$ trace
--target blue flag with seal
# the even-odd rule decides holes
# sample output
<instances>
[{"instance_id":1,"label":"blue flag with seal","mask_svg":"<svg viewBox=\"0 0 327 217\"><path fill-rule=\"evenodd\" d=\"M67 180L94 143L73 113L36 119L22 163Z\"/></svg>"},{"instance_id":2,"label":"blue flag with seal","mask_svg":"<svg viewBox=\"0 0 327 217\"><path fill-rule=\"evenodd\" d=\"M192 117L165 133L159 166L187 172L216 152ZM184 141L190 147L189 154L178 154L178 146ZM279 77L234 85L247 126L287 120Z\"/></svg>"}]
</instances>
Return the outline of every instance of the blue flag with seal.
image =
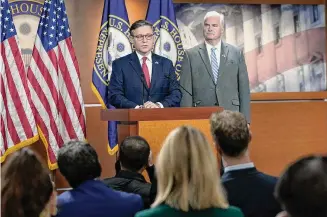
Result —
<instances>
[{"instance_id":1,"label":"blue flag with seal","mask_svg":"<svg viewBox=\"0 0 327 217\"><path fill-rule=\"evenodd\" d=\"M114 109L114 106L110 105L108 101L108 87L112 70L112 62L116 59L129 54L132 52L132 47L129 40L130 33L129 32L129 21L124 0L105 0L100 31L98 41L94 63L91 88L101 104L103 108ZM114 121L108 121L108 151L111 155L115 154L118 149L117 123Z\"/></svg>"},{"instance_id":2,"label":"blue flag with seal","mask_svg":"<svg viewBox=\"0 0 327 217\"><path fill-rule=\"evenodd\" d=\"M184 51L178 27L176 20L173 2L172 0L150 0L146 16L146 20L152 23L154 28L155 39L155 43L154 52L159 55L163 56L171 60L175 67L175 71L178 81L180 78L181 65L183 59Z\"/></svg>"}]
</instances>

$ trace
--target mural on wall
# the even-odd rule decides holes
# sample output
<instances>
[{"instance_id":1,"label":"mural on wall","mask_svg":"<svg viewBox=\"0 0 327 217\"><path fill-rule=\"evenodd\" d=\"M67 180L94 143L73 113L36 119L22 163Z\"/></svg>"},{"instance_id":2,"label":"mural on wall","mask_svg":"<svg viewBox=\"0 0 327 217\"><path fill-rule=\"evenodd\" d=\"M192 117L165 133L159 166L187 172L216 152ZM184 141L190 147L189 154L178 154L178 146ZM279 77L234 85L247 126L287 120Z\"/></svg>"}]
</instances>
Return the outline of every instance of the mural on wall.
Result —
<instances>
[{"instance_id":1,"label":"mural on wall","mask_svg":"<svg viewBox=\"0 0 327 217\"><path fill-rule=\"evenodd\" d=\"M207 11L214 10L223 13L225 17L225 30L223 36L223 40L242 49L245 55L250 81L251 92L291 92L320 91L327 90L326 71L326 46L325 23L325 5L242 5L220 4L198 4L183 3L175 5L176 17L185 50L203 42L202 30L203 26L203 17ZM17 32L26 69L30 61L39 20L43 7L43 0L9 0L10 6Z\"/></svg>"},{"instance_id":2,"label":"mural on wall","mask_svg":"<svg viewBox=\"0 0 327 217\"><path fill-rule=\"evenodd\" d=\"M327 90L326 71L326 46L325 23L325 5L248 5L214 4L198 4L182 3L180 4L175 4L176 17L183 43L184 49L188 49L198 44L203 42L203 18L206 12L213 10L225 14L225 29L223 37L224 41L241 49L244 53L249 75L251 92L298 92L321 91Z\"/></svg>"}]
</instances>

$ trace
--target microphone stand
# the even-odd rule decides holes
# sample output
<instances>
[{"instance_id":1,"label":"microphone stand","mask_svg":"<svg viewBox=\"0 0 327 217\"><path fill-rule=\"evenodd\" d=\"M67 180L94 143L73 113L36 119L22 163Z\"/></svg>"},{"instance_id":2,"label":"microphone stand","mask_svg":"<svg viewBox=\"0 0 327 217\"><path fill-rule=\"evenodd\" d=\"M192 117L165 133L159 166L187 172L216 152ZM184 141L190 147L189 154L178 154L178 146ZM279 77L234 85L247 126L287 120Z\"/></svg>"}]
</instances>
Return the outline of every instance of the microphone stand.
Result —
<instances>
[{"instance_id":1,"label":"microphone stand","mask_svg":"<svg viewBox=\"0 0 327 217\"><path fill-rule=\"evenodd\" d=\"M173 79L169 76L168 75L164 75L165 77L172 81L173 81L180 87L188 94L192 97L192 101L193 99L193 95L183 87L180 83ZM196 102L194 102L193 106L196 107L203 101L199 100Z\"/></svg>"}]
</instances>

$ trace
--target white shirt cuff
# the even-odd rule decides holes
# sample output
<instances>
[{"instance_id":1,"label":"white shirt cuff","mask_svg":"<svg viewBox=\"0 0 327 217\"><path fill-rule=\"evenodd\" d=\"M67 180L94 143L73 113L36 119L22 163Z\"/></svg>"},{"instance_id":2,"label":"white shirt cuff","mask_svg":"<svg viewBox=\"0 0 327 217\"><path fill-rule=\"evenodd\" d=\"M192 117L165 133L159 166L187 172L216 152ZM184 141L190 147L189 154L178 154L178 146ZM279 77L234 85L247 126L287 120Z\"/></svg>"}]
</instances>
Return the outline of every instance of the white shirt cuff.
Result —
<instances>
[{"instance_id":1,"label":"white shirt cuff","mask_svg":"<svg viewBox=\"0 0 327 217\"><path fill-rule=\"evenodd\" d=\"M156 103L159 104L160 108L164 108L164 106L159 102Z\"/></svg>"}]
</instances>

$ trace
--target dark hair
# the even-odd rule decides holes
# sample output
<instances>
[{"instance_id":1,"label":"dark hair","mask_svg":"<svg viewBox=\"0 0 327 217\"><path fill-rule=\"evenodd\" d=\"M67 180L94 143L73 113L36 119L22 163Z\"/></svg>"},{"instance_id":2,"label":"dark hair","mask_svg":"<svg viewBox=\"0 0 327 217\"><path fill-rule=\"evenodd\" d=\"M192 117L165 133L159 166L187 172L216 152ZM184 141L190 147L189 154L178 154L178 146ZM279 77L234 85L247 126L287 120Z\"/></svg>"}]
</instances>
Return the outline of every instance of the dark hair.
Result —
<instances>
[{"instance_id":1,"label":"dark hair","mask_svg":"<svg viewBox=\"0 0 327 217\"><path fill-rule=\"evenodd\" d=\"M38 156L31 150L27 148L24 148L13 153L10 157L4 164L1 175L1 217L38 217L45 208L51 197L53 190L53 185L50 178L48 169L45 168L40 161Z\"/></svg>"},{"instance_id":2,"label":"dark hair","mask_svg":"<svg viewBox=\"0 0 327 217\"><path fill-rule=\"evenodd\" d=\"M251 137L250 133L245 116L241 113L227 110L223 110L225 111L215 113L210 117L211 131L212 135L216 143L224 154L231 157L236 157L243 153L248 147Z\"/></svg>"},{"instance_id":3,"label":"dark hair","mask_svg":"<svg viewBox=\"0 0 327 217\"><path fill-rule=\"evenodd\" d=\"M139 20L135 22L130 26L130 33L133 37L133 33L132 31L140 27L145 26L150 26L153 30L153 26L152 23L148 22L150 21L144 20Z\"/></svg>"},{"instance_id":4,"label":"dark hair","mask_svg":"<svg viewBox=\"0 0 327 217\"><path fill-rule=\"evenodd\" d=\"M292 217L307 217L311 216L318 217L327 217L327 156L309 156L301 159L290 165L282 175L278 181L275 190L275 197Z\"/></svg>"},{"instance_id":5,"label":"dark hair","mask_svg":"<svg viewBox=\"0 0 327 217\"><path fill-rule=\"evenodd\" d=\"M147 166L150 152L150 147L147 141L143 138L139 136L131 136L126 138L125 138L120 145L119 150L119 159L121 163L122 166L127 169L134 172L138 172L142 167Z\"/></svg>"},{"instance_id":6,"label":"dark hair","mask_svg":"<svg viewBox=\"0 0 327 217\"><path fill-rule=\"evenodd\" d=\"M87 143L80 141L73 140L66 143L63 147L59 149L58 156L58 166L60 171L66 179L71 186L71 187L75 188L87 180L91 180L96 178L101 175L101 166L99 162L97 153L91 145Z\"/></svg>"}]
</instances>

